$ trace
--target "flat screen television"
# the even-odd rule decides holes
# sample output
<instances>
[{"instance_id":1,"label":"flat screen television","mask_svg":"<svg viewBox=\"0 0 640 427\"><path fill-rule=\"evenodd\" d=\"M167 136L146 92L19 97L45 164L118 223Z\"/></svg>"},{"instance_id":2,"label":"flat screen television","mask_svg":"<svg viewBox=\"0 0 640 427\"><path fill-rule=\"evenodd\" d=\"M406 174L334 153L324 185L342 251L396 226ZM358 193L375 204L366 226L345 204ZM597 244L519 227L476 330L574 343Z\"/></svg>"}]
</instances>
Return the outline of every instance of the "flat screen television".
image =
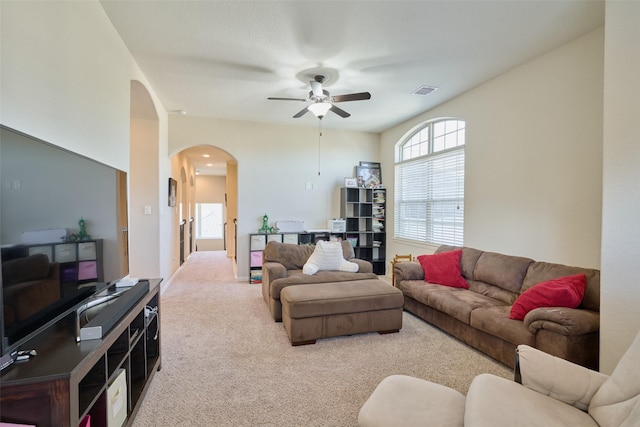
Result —
<instances>
[{"instance_id":1,"label":"flat screen television","mask_svg":"<svg viewBox=\"0 0 640 427\"><path fill-rule=\"evenodd\" d=\"M15 350L58 318L63 317L109 282L120 279L128 274L127 189L126 173L5 126L0 125L0 260L2 264L0 303L0 355L4 356ZM90 261L81 262L78 257L81 250L91 251ZM83 275L84 268L94 272Z\"/></svg>"}]
</instances>

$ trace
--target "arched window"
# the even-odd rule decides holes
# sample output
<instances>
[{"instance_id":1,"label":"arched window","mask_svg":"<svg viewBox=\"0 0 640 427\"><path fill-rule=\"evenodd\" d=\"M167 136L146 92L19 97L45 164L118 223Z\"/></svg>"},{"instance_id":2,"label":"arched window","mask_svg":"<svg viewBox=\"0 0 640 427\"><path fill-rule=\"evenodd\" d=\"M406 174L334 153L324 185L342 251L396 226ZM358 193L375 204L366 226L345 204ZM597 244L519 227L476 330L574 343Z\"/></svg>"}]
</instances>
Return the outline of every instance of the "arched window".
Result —
<instances>
[{"instance_id":1,"label":"arched window","mask_svg":"<svg viewBox=\"0 0 640 427\"><path fill-rule=\"evenodd\" d=\"M459 246L463 245L464 219L464 194L465 122L457 119L439 119L426 123L398 144L396 156L395 171L394 237L439 245L446 244Z\"/></svg>"}]
</instances>

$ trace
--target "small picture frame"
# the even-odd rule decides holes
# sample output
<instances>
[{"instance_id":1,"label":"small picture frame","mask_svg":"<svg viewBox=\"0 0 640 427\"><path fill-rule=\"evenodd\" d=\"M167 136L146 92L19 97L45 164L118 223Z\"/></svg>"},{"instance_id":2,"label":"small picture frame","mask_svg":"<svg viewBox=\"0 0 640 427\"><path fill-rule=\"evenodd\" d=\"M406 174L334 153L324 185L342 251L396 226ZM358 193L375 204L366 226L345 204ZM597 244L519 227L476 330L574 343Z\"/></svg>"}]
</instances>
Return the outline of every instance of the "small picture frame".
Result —
<instances>
[{"instance_id":1,"label":"small picture frame","mask_svg":"<svg viewBox=\"0 0 640 427\"><path fill-rule=\"evenodd\" d=\"M356 166L356 174L358 182L358 186L366 188L375 188L379 185L382 184L381 179L381 170L379 166Z\"/></svg>"},{"instance_id":2,"label":"small picture frame","mask_svg":"<svg viewBox=\"0 0 640 427\"><path fill-rule=\"evenodd\" d=\"M345 178L345 187L351 188L356 187L358 187L358 183L357 178L353 177L354 178Z\"/></svg>"},{"instance_id":3,"label":"small picture frame","mask_svg":"<svg viewBox=\"0 0 640 427\"><path fill-rule=\"evenodd\" d=\"M177 181L171 178L169 178L168 193L168 204L171 208L176 206L177 196Z\"/></svg>"}]
</instances>

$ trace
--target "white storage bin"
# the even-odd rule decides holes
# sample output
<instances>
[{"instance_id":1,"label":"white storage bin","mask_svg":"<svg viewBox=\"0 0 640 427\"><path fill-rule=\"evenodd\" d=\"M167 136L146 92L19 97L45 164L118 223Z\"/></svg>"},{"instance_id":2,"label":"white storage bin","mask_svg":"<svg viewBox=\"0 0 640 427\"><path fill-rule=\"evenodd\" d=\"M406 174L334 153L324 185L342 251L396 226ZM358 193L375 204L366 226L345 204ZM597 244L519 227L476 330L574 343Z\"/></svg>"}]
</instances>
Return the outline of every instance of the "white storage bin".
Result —
<instances>
[{"instance_id":1,"label":"white storage bin","mask_svg":"<svg viewBox=\"0 0 640 427\"><path fill-rule=\"evenodd\" d=\"M51 261L52 263L53 255L52 245L47 245L45 246L39 246L29 247L28 252L29 256L39 254L45 254L48 258L50 263Z\"/></svg>"},{"instance_id":2,"label":"white storage bin","mask_svg":"<svg viewBox=\"0 0 640 427\"><path fill-rule=\"evenodd\" d=\"M96 244L95 242L82 242L78 244L78 260L82 261L89 260L96 260L97 257Z\"/></svg>"},{"instance_id":3,"label":"white storage bin","mask_svg":"<svg viewBox=\"0 0 640 427\"><path fill-rule=\"evenodd\" d=\"M264 250L264 249L266 245L266 235L252 235L250 238L250 250L254 251L255 250Z\"/></svg>"},{"instance_id":4,"label":"white storage bin","mask_svg":"<svg viewBox=\"0 0 640 427\"><path fill-rule=\"evenodd\" d=\"M298 234L284 234L283 237L283 243L298 244Z\"/></svg>"},{"instance_id":5,"label":"white storage bin","mask_svg":"<svg viewBox=\"0 0 640 427\"><path fill-rule=\"evenodd\" d=\"M268 234L267 237L267 242L275 241L278 242L282 242L282 235L278 234Z\"/></svg>"},{"instance_id":6,"label":"white storage bin","mask_svg":"<svg viewBox=\"0 0 640 427\"><path fill-rule=\"evenodd\" d=\"M344 219L331 219L333 220L328 220L328 227L331 233L342 233L346 232L346 220Z\"/></svg>"},{"instance_id":7,"label":"white storage bin","mask_svg":"<svg viewBox=\"0 0 640 427\"><path fill-rule=\"evenodd\" d=\"M65 244L55 245L54 254L54 261L59 263L70 262L75 262L77 258L76 257L76 243Z\"/></svg>"},{"instance_id":8,"label":"white storage bin","mask_svg":"<svg viewBox=\"0 0 640 427\"><path fill-rule=\"evenodd\" d=\"M119 373L113 382L108 386L107 395L108 402L107 403L108 408L107 409L108 414L107 425L109 427L121 427L126 420L127 414L127 396L126 373L125 369L120 369Z\"/></svg>"}]
</instances>

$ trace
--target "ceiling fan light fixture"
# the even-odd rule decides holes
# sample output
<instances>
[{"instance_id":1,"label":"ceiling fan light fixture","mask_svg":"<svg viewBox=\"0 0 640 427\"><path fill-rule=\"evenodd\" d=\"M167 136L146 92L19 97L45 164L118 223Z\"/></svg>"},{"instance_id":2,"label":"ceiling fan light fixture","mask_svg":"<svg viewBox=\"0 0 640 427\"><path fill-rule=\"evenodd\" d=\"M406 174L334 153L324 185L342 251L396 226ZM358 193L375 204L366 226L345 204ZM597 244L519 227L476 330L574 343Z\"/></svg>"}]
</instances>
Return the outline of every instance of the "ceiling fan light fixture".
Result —
<instances>
[{"instance_id":1,"label":"ceiling fan light fixture","mask_svg":"<svg viewBox=\"0 0 640 427\"><path fill-rule=\"evenodd\" d=\"M331 109L332 105L331 103L327 102L317 102L312 104L307 107L309 111L311 111L317 118L321 118Z\"/></svg>"}]
</instances>

